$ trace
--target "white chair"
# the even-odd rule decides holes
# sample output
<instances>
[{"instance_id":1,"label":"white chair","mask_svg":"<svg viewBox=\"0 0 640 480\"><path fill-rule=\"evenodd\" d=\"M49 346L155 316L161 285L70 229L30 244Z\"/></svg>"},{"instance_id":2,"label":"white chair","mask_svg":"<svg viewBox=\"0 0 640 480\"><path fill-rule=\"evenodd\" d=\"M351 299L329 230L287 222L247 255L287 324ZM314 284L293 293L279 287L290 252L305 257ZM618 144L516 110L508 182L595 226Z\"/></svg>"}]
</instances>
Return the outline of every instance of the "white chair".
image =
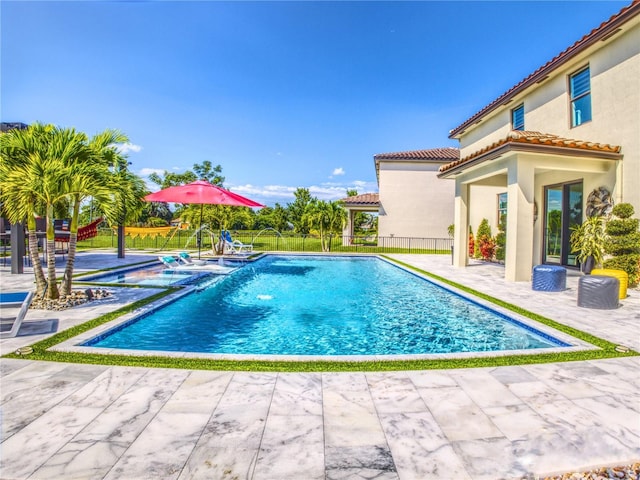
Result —
<instances>
[{"instance_id":1,"label":"white chair","mask_svg":"<svg viewBox=\"0 0 640 480\"><path fill-rule=\"evenodd\" d=\"M5 309L10 308L20 308L20 309L16 317L11 317L1 318L2 331L0 333L0 338L8 338L16 336L33 299L34 292L32 291L24 292L0 293L0 304L3 314Z\"/></svg>"},{"instance_id":2,"label":"white chair","mask_svg":"<svg viewBox=\"0 0 640 480\"><path fill-rule=\"evenodd\" d=\"M245 244L237 240L233 240L229 231L225 230L222 233L225 244L225 250L228 250L229 253L242 254L249 254L253 252L253 244Z\"/></svg>"}]
</instances>

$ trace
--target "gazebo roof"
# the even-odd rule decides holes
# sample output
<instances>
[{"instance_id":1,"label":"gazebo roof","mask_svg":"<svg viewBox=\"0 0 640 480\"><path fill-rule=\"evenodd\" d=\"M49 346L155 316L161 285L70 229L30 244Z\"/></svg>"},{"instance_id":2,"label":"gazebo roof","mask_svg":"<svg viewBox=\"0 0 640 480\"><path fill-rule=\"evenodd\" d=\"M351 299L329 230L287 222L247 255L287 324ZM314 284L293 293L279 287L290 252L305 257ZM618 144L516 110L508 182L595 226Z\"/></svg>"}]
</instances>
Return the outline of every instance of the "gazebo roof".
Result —
<instances>
[{"instance_id":1,"label":"gazebo roof","mask_svg":"<svg viewBox=\"0 0 640 480\"><path fill-rule=\"evenodd\" d=\"M341 200L346 208L353 207L379 207L379 193L367 193L358 195L347 197Z\"/></svg>"}]
</instances>

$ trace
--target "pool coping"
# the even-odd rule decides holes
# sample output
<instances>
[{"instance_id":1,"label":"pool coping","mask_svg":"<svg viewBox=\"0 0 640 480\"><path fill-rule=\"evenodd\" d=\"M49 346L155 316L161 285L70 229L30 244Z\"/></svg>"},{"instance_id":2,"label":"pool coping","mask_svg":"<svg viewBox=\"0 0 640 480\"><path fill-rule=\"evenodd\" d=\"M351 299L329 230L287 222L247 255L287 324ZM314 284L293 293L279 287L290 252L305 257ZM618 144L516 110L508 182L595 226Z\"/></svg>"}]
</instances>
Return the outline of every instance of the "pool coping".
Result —
<instances>
[{"instance_id":1,"label":"pool coping","mask_svg":"<svg viewBox=\"0 0 640 480\"><path fill-rule=\"evenodd\" d=\"M545 354L568 353L601 349L596 346L487 300L472 295L457 288L404 266L401 262L375 254L340 254L339 256L373 257L379 259L480 306L495 312L502 316L522 324L525 328L534 330L570 345L546 348L476 352L423 354L367 355L334 355L330 356L314 355L227 354L198 352L181 352L157 350L146 350L107 348L80 345L124 325L138 317L146 315L197 290L197 286L185 285L172 285L181 288L157 301L153 302L90 330L50 347L48 351L98 355L118 355L142 357L158 357L210 360L237 361L290 362L349 362L368 363L377 362L442 360L488 358L522 355L532 356ZM135 285L136 288L165 288L167 286ZM324 256L318 253L294 253L299 256ZM264 253L246 261L252 262L269 254ZM127 284L114 284L113 288L128 288ZM283 255L281 252L272 255Z\"/></svg>"}]
</instances>

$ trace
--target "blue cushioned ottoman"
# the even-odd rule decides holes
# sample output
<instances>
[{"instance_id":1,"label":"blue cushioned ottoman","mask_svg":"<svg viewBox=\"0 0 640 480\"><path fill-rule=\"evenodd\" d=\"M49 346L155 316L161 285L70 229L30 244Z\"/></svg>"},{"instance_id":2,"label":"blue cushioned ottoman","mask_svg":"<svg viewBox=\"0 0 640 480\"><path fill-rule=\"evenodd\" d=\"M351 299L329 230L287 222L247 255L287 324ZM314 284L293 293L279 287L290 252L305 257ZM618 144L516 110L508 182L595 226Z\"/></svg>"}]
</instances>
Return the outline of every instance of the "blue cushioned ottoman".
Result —
<instances>
[{"instance_id":1,"label":"blue cushioned ottoman","mask_svg":"<svg viewBox=\"0 0 640 480\"><path fill-rule=\"evenodd\" d=\"M538 265L533 268L532 290L539 291L557 292L566 290L566 270L564 267L551 265Z\"/></svg>"}]
</instances>

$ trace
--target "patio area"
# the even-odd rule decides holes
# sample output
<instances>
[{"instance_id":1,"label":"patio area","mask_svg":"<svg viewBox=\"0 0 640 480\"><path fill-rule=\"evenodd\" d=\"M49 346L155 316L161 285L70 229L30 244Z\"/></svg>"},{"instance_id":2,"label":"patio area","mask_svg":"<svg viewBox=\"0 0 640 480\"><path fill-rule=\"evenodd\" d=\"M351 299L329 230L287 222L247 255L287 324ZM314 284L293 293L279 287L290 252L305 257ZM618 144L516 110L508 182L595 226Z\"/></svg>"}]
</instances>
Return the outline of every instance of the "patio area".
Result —
<instances>
[{"instance_id":1,"label":"patio area","mask_svg":"<svg viewBox=\"0 0 640 480\"><path fill-rule=\"evenodd\" d=\"M5 479L350 479L520 479L629 463L640 460L640 357L620 359L472 369L359 373L276 373L226 372L85 365L0 359L2 442L0 449L0 478ZM584 309L576 306L578 274L569 275L564 293L532 292L530 282L505 283L503 266L479 262L464 269L452 268L450 256L390 255L399 260L634 350L640 350L640 291L632 289L616 311ZM0 340L0 352L7 353L151 294L153 289L121 289L113 298L61 312L30 310L19 336ZM156 258L136 253L119 260L113 253L80 253L76 262L76 272ZM32 288L33 276L28 268L24 275L10 275L8 266L0 268L2 292Z\"/></svg>"}]
</instances>

